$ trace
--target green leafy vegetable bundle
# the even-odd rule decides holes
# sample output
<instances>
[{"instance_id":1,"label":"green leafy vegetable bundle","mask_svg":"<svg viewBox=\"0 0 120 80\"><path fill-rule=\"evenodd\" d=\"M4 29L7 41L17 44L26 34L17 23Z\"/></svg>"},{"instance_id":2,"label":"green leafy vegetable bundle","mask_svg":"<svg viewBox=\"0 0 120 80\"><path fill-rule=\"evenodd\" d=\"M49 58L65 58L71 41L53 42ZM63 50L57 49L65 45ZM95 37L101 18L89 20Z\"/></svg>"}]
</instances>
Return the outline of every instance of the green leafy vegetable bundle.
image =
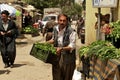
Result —
<instances>
[{"instance_id":1,"label":"green leafy vegetable bundle","mask_svg":"<svg viewBox=\"0 0 120 80\"><path fill-rule=\"evenodd\" d=\"M56 50L52 44L46 43L37 43L39 42L35 43L35 46L36 48L45 52L49 52L48 51L54 54L56 54Z\"/></svg>"},{"instance_id":2,"label":"green leafy vegetable bundle","mask_svg":"<svg viewBox=\"0 0 120 80\"><path fill-rule=\"evenodd\" d=\"M22 33L31 34L38 32L38 29L33 27L30 25L26 26L26 27L22 29Z\"/></svg>"},{"instance_id":3,"label":"green leafy vegetable bundle","mask_svg":"<svg viewBox=\"0 0 120 80\"><path fill-rule=\"evenodd\" d=\"M88 55L86 56L90 57L94 56L98 57L103 60L110 59L116 59L120 58L120 49L115 48L110 42L106 41L103 41L99 40L97 41L96 41L87 46L84 46L79 49L79 51L80 57Z\"/></svg>"},{"instance_id":4,"label":"green leafy vegetable bundle","mask_svg":"<svg viewBox=\"0 0 120 80\"><path fill-rule=\"evenodd\" d=\"M30 53L30 55L34 56L36 58L41 60L46 63L54 64L55 62L55 58L57 60L56 50L53 45L46 43L41 43L38 42L34 43Z\"/></svg>"},{"instance_id":5,"label":"green leafy vegetable bundle","mask_svg":"<svg viewBox=\"0 0 120 80\"><path fill-rule=\"evenodd\" d=\"M120 39L120 20L119 20L115 22L111 22L110 25L111 29L112 29L110 34L107 36L111 36L110 37L115 39L116 42L119 37Z\"/></svg>"}]
</instances>

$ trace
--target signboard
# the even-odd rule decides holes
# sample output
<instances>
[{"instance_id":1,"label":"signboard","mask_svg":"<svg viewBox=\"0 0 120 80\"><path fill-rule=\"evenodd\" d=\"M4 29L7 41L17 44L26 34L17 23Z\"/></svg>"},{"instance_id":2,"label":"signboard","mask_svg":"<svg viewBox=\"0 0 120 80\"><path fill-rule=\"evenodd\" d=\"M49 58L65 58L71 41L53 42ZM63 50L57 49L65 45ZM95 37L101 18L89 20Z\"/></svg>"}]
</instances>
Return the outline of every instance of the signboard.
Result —
<instances>
[{"instance_id":1,"label":"signboard","mask_svg":"<svg viewBox=\"0 0 120 80\"><path fill-rule=\"evenodd\" d=\"M117 1L119 0L93 0L93 7L103 8L101 7L106 8L109 7L107 8L112 7L117 7Z\"/></svg>"}]
</instances>

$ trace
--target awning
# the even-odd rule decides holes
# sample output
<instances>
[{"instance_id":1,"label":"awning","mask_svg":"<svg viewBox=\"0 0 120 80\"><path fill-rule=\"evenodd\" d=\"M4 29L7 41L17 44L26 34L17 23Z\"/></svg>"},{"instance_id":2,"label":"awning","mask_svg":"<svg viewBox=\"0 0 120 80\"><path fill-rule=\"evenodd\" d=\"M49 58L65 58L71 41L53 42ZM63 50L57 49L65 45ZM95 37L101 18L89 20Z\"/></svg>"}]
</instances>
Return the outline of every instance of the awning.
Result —
<instances>
[{"instance_id":1,"label":"awning","mask_svg":"<svg viewBox=\"0 0 120 80\"><path fill-rule=\"evenodd\" d=\"M13 7L14 6L11 6L7 4L0 4L0 13L5 10L6 10L11 14L8 16L20 16L21 14L21 12Z\"/></svg>"},{"instance_id":2,"label":"awning","mask_svg":"<svg viewBox=\"0 0 120 80\"><path fill-rule=\"evenodd\" d=\"M29 6L22 8L28 11L29 11L35 10L35 7L31 5L27 5Z\"/></svg>"}]
</instances>

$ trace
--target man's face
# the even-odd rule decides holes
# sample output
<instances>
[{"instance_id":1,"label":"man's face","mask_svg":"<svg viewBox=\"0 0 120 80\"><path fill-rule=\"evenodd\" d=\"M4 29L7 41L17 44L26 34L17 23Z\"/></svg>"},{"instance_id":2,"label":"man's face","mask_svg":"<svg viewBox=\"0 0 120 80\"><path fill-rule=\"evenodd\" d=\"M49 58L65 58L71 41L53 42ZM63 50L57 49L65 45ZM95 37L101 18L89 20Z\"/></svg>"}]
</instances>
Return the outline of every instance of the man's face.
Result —
<instances>
[{"instance_id":1,"label":"man's face","mask_svg":"<svg viewBox=\"0 0 120 80\"><path fill-rule=\"evenodd\" d=\"M60 27L64 28L67 24L67 20L66 16L60 16L58 20L58 23Z\"/></svg>"},{"instance_id":2,"label":"man's face","mask_svg":"<svg viewBox=\"0 0 120 80\"><path fill-rule=\"evenodd\" d=\"M6 14L1 14L1 18L3 21L7 21L8 17Z\"/></svg>"}]
</instances>

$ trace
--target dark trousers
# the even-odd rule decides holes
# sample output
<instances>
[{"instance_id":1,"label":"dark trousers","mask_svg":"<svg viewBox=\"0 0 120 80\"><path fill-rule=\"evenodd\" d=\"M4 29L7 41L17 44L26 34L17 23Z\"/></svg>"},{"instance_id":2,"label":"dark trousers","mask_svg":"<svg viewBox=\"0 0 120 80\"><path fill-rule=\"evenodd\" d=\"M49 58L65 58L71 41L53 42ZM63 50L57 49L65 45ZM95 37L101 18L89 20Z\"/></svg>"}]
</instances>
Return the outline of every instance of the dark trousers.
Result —
<instances>
[{"instance_id":1,"label":"dark trousers","mask_svg":"<svg viewBox=\"0 0 120 80\"><path fill-rule=\"evenodd\" d=\"M52 72L53 80L61 80L60 77L60 70L59 63L55 64L53 64L52 67Z\"/></svg>"},{"instance_id":2,"label":"dark trousers","mask_svg":"<svg viewBox=\"0 0 120 80\"><path fill-rule=\"evenodd\" d=\"M75 63L70 63L72 64L62 64L62 66L60 66L61 75L60 79L61 78L60 80L72 80L73 75L75 67Z\"/></svg>"},{"instance_id":3,"label":"dark trousers","mask_svg":"<svg viewBox=\"0 0 120 80\"><path fill-rule=\"evenodd\" d=\"M2 59L5 64L12 65L14 64L14 62L16 55L16 45L15 47L14 42L13 42L8 45L4 45L4 47L2 47L1 51Z\"/></svg>"}]
</instances>

